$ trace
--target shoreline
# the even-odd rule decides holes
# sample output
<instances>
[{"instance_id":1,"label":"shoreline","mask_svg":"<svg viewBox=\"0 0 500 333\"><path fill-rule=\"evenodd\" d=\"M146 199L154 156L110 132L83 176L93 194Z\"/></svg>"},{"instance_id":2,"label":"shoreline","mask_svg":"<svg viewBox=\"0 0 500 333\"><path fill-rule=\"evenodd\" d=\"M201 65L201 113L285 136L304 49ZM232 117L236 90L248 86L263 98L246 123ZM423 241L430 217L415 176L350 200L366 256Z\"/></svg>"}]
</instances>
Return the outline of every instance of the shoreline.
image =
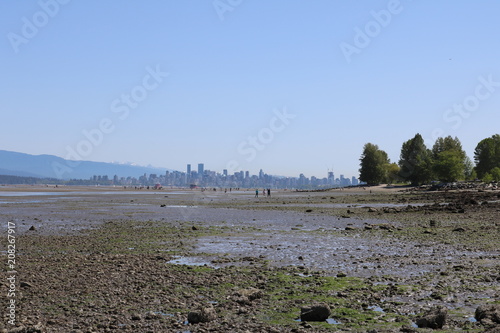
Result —
<instances>
[{"instance_id":1,"label":"shoreline","mask_svg":"<svg viewBox=\"0 0 500 333\"><path fill-rule=\"evenodd\" d=\"M386 332L397 332L404 327L408 327L431 306L446 306L449 310L448 331L472 330L483 331L483 324L469 320L478 306L493 303L499 296L499 224L496 219L500 207L498 191L403 192L378 190L369 195L364 191L297 192L276 190L270 197L254 198L251 190L228 193L208 191L108 191L83 191L73 188L62 195L5 196L0 203L2 219L17 224L20 304L18 327L34 327L40 323L41 331L60 332L76 331L93 332L119 328L126 332L160 331L223 332L302 330L304 326L292 319L300 314L300 307L323 299L333 308L331 318L341 323L335 328L364 333L373 328ZM184 325L189 313L211 305L217 317L206 323ZM260 289L259 298L240 302L240 290ZM327 323L309 323L315 332L330 332L334 326ZM384 312L370 311L359 302L380 308ZM346 293L344 283L359 286ZM27 192L23 186L12 191ZM301 286L318 285L313 289ZM447 201L448 205L435 205Z\"/></svg>"}]
</instances>

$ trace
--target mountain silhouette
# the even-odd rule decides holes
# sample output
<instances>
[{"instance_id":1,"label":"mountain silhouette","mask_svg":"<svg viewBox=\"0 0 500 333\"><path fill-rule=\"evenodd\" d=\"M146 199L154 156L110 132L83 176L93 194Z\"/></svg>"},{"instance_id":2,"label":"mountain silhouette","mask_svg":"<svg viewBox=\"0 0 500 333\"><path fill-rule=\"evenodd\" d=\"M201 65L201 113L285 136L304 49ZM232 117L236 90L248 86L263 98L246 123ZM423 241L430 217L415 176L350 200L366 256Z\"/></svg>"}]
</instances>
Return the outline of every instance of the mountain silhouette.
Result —
<instances>
[{"instance_id":1,"label":"mountain silhouette","mask_svg":"<svg viewBox=\"0 0 500 333\"><path fill-rule=\"evenodd\" d=\"M34 155L10 151L0 150L0 174L28 177L53 178L62 179L88 179L95 175L102 176L106 175L111 179L115 174L119 177L138 177L144 174L164 174L167 169L163 168L146 167L131 165L100 162L84 161L74 161L68 160L52 155Z\"/></svg>"}]
</instances>

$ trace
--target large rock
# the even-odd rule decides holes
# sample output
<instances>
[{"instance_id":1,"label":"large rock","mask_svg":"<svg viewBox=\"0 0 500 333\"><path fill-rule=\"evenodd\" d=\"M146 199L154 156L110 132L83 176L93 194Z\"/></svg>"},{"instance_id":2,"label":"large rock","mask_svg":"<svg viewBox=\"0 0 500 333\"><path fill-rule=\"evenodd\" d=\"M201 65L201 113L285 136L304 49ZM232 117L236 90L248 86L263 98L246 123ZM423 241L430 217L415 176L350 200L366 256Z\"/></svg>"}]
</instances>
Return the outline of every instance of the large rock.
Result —
<instances>
[{"instance_id":1,"label":"large rock","mask_svg":"<svg viewBox=\"0 0 500 333\"><path fill-rule=\"evenodd\" d=\"M242 289L238 291L238 294L242 296L248 297L248 298L250 301L261 298L263 297L263 293L260 289L254 288L250 288L248 289Z\"/></svg>"},{"instance_id":2,"label":"large rock","mask_svg":"<svg viewBox=\"0 0 500 333\"><path fill-rule=\"evenodd\" d=\"M301 308L301 314L300 319L303 321L324 321L330 316L331 312L331 311L330 307L326 304L317 304L310 307L305 307Z\"/></svg>"},{"instance_id":3,"label":"large rock","mask_svg":"<svg viewBox=\"0 0 500 333\"><path fill-rule=\"evenodd\" d=\"M193 324L200 323L209 322L214 320L217 319L217 315L215 310L212 306L208 307L202 308L198 311L189 312L188 315L188 322Z\"/></svg>"},{"instance_id":4,"label":"large rock","mask_svg":"<svg viewBox=\"0 0 500 333\"><path fill-rule=\"evenodd\" d=\"M500 304L491 304L489 305L483 305L478 307L475 312L475 319L479 321L484 325L490 326L496 324L500 324Z\"/></svg>"},{"instance_id":5,"label":"large rock","mask_svg":"<svg viewBox=\"0 0 500 333\"><path fill-rule=\"evenodd\" d=\"M419 328L424 328L441 329L445 325L447 317L447 309L441 305L430 310L422 317L417 319L416 323Z\"/></svg>"},{"instance_id":6,"label":"large rock","mask_svg":"<svg viewBox=\"0 0 500 333\"><path fill-rule=\"evenodd\" d=\"M255 300L263 297L263 293L261 290L254 288L250 288L248 289L241 289L234 293L232 297L232 300L239 303L239 304L246 305L252 304L250 303Z\"/></svg>"}]
</instances>

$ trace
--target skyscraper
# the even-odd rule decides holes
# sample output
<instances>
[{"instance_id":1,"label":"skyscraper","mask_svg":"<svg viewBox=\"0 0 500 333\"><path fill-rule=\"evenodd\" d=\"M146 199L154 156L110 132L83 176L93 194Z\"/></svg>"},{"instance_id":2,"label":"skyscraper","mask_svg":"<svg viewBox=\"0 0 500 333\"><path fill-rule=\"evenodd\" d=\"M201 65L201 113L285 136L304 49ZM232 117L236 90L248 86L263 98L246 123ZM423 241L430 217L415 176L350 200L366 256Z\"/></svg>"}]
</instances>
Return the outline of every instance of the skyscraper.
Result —
<instances>
[{"instance_id":1,"label":"skyscraper","mask_svg":"<svg viewBox=\"0 0 500 333\"><path fill-rule=\"evenodd\" d=\"M203 163L199 163L198 166L198 176L201 178L203 176L204 170L204 165Z\"/></svg>"},{"instance_id":2,"label":"skyscraper","mask_svg":"<svg viewBox=\"0 0 500 333\"><path fill-rule=\"evenodd\" d=\"M184 178L185 183L189 183L191 179L191 164L187 164L187 167L185 179Z\"/></svg>"},{"instance_id":3,"label":"skyscraper","mask_svg":"<svg viewBox=\"0 0 500 333\"><path fill-rule=\"evenodd\" d=\"M328 171L328 179L327 181L329 185L333 185L335 183L334 172L330 171Z\"/></svg>"}]
</instances>

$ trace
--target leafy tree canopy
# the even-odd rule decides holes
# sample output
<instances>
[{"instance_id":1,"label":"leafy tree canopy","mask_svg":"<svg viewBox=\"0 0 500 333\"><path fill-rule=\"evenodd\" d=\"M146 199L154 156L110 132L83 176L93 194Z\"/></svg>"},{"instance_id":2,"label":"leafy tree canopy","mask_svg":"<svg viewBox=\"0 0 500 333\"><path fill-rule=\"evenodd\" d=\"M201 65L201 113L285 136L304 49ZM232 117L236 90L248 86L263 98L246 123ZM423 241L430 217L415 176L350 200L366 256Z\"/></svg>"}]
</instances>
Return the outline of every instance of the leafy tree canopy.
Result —
<instances>
[{"instance_id":1,"label":"leafy tree canopy","mask_svg":"<svg viewBox=\"0 0 500 333\"><path fill-rule=\"evenodd\" d=\"M475 149L474 155L474 159L476 163L476 170L478 177L482 178L486 173L490 173L496 167L500 167L500 135L496 134L491 137L481 140L478 144Z\"/></svg>"},{"instance_id":2,"label":"leafy tree canopy","mask_svg":"<svg viewBox=\"0 0 500 333\"><path fill-rule=\"evenodd\" d=\"M453 138L450 136L443 138L438 138L432 149L433 161L433 169L435 176L441 181L448 182L466 179L465 176L467 158L465 151L463 151L461 143L457 137Z\"/></svg>"},{"instance_id":3,"label":"leafy tree canopy","mask_svg":"<svg viewBox=\"0 0 500 333\"><path fill-rule=\"evenodd\" d=\"M371 143L366 143L364 147L363 152L360 159L360 170L359 168L360 175L359 179L369 184L377 184L381 183L386 180L387 170L387 166L390 162L387 153L384 151L379 149L378 146Z\"/></svg>"},{"instance_id":4,"label":"leafy tree canopy","mask_svg":"<svg viewBox=\"0 0 500 333\"><path fill-rule=\"evenodd\" d=\"M431 151L425 146L424 141L421 135L417 133L413 138L403 143L401 150L399 163L400 169L400 175L403 180L410 181L414 185L419 185L428 182L432 179L431 156Z\"/></svg>"}]
</instances>

